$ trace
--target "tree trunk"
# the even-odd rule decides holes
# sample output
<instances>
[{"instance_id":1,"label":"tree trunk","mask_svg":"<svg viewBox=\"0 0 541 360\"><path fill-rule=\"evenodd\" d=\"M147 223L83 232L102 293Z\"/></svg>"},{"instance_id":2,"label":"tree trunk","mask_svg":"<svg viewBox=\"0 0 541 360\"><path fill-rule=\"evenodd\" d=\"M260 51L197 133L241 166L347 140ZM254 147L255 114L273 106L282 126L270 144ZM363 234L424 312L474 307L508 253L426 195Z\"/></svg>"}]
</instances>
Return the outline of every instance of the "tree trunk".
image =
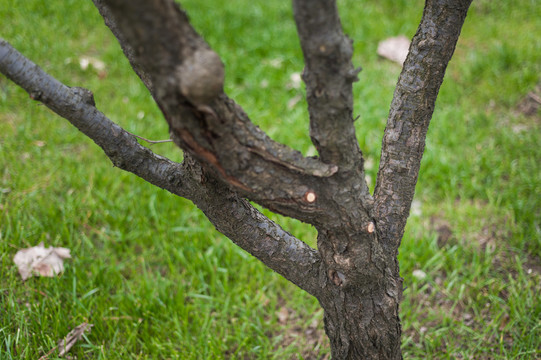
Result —
<instances>
[{"instance_id":1,"label":"tree trunk","mask_svg":"<svg viewBox=\"0 0 541 360\"><path fill-rule=\"evenodd\" d=\"M325 330L330 340L332 355L333 359L401 359L400 343L401 335L400 319L398 314L400 297L402 290L400 286L402 282L399 276L397 267L394 271L387 267L388 278L381 285L375 284L375 288L371 291L357 287L349 289L338 289L328 292L319 299L324 311Z\"/></svg>"},{"instance_id":2,"label":"tree trunk","mask_svg":"<svg viewBox=\"0 0 541 360\"><path fill-rule=\"evenodd\" d=\"M325 311L324 320L326 333L330 340L333 359L401 359L400 345L401 333L400 320L398 314L399 303L382 289L368 295L353 291L343 291L338 293L326 302L320 301Z\"/></svg>"},{"instance_id":3,"label":"tree trunk","mask_svg":"<svg viewBox=\"0 0 541 360\"><path fill-rule=\"evenodd\" d=\"M317 298L324 310L325 330L330 339L333 359L401 359L399 306L402 290L397 255L415 189L427 131L447 65L451 58L471 0L427 0L421 23L414 38L396 88L383 140L381 159L374 196L370 194L365 179L363 157L357 142L353 122L353 85L360 70L352 65L352 41L343 34L335 0L293 0L294 14L306 66L303 73L310 116L310 135L320 158L305 158L298 152L274 141L253 124L241 108L223 93L224 69L220 59L191 26L185 14L173 0L93 0L120 43L133 68L148 88L170 126L171 137L187 154L182 165L172 162L139 145L136 139L98 111L90 91L61 84L0 39L0 70L29 93L32 99L40 101L71 122L103 148L115 165L175 194L192 200L221 232L272 269ZM254 208L246 198L274 211L311 224L319 231L317 251L285 231Z\"/></svg>"},{"instance_id":4,"label":"tree trunk","mask_svg":"<svg viewBox=\"0 0 541 360\"><path fill-rule=\"evenodd\" d=\"M322 254L323 260L321 273L327 275L321 279L321 292L316 295L324 311L325 330L330 340L333 359L401 359L400 345L401 333L399 314L399 305L402 294L402 281L400 277L396 252L386 253L380 245L374 222L369 222L367 226L360 227L346 235L343 230L329 232L319 230L318 248ZM350 228L356 225L349 223Z\"/></svg>"}]
</instances>

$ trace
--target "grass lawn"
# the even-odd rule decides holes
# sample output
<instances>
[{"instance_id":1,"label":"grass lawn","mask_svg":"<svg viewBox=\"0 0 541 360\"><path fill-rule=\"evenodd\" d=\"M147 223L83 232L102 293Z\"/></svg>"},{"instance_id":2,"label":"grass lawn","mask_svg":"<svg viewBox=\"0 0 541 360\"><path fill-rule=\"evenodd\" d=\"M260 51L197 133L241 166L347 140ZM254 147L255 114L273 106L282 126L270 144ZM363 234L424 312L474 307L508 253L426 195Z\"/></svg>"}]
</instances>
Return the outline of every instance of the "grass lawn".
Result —
<instances>
[{"instance_id":1,"label":"grass lawn","mask_svg":"<svg viewBox=\"0 0 541 360\"><path fill-rule=\"evenodd\" d=\"M316 300L275 274L220 234L190 202L176 197L114 167L98 147L67 122L29 98L26 93L0 75L0 359L38 359L76 326L87 321L95 326L70 352L79 359L329 359L329 346L323 332L322 313ZM400 251L401 272L407 287L401 309L405 359L541 359L541 103L541 8L535 0L474 0L438 100L429 133L414 205ZM238 101L257 124L277 140L312 155L315 151L308 136L308 119L302 86L295 81L304 66L288 1L187 1L183 2L195 26L225 61L227 94ZM153 140L168 138L167 124L127 62L90 1L0 0L0 36L63 83L92 89L99 109L128 131ZM378 41L401 34L412 37L422 14L423 1L367 1L339 0L343 26L355 43L354 64L364 69L355 88L357 136L367 161L367 171L373 189L387 113L400 67L375 55ZM12 259L17 250L42 243L71 248L72 255L62 276L21 281ZM315 244L315 231L302 223L272 215L283 227L310 244ZM152 145L152 150L179 162L183 155L170 143Z\"/></svg>"}]
</instances>

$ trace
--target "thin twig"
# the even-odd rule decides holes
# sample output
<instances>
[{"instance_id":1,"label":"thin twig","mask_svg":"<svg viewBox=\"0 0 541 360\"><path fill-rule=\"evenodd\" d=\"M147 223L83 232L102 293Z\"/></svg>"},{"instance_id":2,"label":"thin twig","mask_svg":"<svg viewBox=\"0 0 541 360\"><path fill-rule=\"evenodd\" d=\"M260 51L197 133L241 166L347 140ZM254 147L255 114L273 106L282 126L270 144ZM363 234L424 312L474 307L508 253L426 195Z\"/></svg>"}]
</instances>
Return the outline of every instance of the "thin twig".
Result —
<instances>
[{"instance_id":1,"label":"thin twig","mask_svg":"<svg viewBox=\"0 0 541 360\"><path fill-rule=\"evenodd\" d=\"M38 359L39 360L44 360L48 359L49 355L50 355L59 347L57 346L54 347L47 353Z\"/></svg>"},{"instance_id":2,"label":"thin twig","mask_svg":"<svg viewBox=\"0 0 541 360\"><path fill-rule=\"evenodd\" d=\"M142 140L152 144L161 143L171 142L174 140L170 139L164 140L160 140L154 141L156 140L150 140L140 136L134 134L130 132L125 130L128 133Z\"/></svg>"}]
</instances>

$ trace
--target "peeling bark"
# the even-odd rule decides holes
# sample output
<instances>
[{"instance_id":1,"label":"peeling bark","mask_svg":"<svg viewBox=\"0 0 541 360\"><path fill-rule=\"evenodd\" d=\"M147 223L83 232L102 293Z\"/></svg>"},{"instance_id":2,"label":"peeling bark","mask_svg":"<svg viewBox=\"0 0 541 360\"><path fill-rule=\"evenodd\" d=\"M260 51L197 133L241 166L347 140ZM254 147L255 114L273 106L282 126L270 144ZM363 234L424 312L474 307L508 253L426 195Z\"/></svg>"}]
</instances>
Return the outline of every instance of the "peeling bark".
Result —
<instances>
[{"instance_id":1,"label":"peeling bark","mask_svg":"<svg viewBox=\"0 0 541 360\"><path fill-rule=\"evenodd\" d=\"M109 16L106 21L131 59L139 72L149 79L150 90L169 124L172 138L179 146L192 155L241 194L281 214L292 216L313 224L317 221L316 213L323 214L312 204L307 204L303 199L305 193L311 188L319 192L321 178L332 176L339 168L333 164L326 164L317 159L303 157L301 153L271 140L268 136L252 123L240 106L222 92L223 71L220 67L221 61L189 24L187 16L174 1L148 0L94 0L102 16Z\"/></svg>"}]
</instances>

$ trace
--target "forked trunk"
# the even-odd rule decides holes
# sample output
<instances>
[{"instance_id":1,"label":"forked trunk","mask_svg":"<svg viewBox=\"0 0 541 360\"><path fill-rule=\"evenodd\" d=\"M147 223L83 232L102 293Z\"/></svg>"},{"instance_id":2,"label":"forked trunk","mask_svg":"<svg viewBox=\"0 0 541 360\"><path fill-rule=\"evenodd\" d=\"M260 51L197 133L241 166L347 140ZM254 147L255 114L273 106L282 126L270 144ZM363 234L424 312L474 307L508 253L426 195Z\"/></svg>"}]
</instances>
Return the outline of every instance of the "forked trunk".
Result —
<instances>
[{"instance_id":1,"label":"forked trunk","mask_svg":"<svg viewBox=\"0 0 541 360\"><path fill-rule=\"evenodd\" d=\"M306 65L303 72L310 120L310 136L320 158L304 157L298 152L274 141L253 124L241 107L223 93L224 70L222 62L192 27L185 12L173 0L94 0L95 4L117 38L134 69L148 88L169 124L172 138L185 152L185 162L179 164L154 154L97 110L90 91L65 86L45 73L0 38L0 71L26 90L30 95L66 118L103 148L114 164L172 193L192 200L222 233L275 271L317 298L325 311L325 329L330 339L333 359L401 359L399 307L402 291L397 254L413 197L428 128L447 65L454 51L471 0L427 0L421 23L413 40L395 91L384 136L376 186L372 197L365 180L364 162L355 131L352 85L361 69L352 64L352 41L343 33L336 2L331 0L293 0L294 15ZM281 228L258 211L245 198L274 211L313 225L318 229L318 251L313 249Z\"/></svg>"}]
</instances>

